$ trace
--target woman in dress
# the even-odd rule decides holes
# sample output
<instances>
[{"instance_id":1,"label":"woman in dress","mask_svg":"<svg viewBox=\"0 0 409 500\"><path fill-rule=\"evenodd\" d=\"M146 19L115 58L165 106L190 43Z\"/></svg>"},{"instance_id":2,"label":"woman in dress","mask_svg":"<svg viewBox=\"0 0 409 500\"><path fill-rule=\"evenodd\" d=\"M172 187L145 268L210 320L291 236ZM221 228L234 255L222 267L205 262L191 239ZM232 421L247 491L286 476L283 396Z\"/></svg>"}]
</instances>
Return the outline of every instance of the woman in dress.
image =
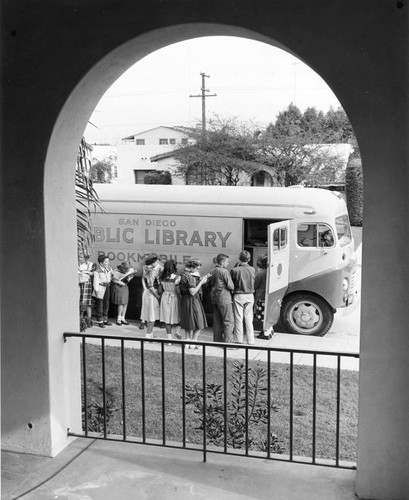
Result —
<instances>
[{"instance_id":1,"label":"woman in dress","mask_svg":"<svg viewBox=\"0 0 409 500\"><path fill-rule=\"evenodd\" d=\"M160 307L159 280L162 268L159 262L159 256L155 253L150 253L145 259L145 265L142 278L144 286L142 298L141 321L147 323L147 332L145 336L148 338L153 338L153 328L155 323L160 317Z\"/></svg>"},{"instance_id":2,"label":"woman in dress","mask_svg":"<svg viewBox=\"0 0 409 500\"><path fill-rule=\"evenodd\" d=\"M207 327L207 322L201 298L202 294L202 286L207 282L208 276L201 278L198 273L198 269L201 265L199 260L190 260L186 262L184 271L181 275L180 285L181 297L181 326L185 331L185 339L190 340L197 341L201 330ZM190 344L188 347L191 348Z\"/></svg>"},{"instance_id":3,"label":"woman in dress","mask_svg":"<svg viewBox=\"0 0 409 500\"><path fill-rule=\"evenodd\" d=\"M92 280L93 272L96 266L91 262L89 260L89 255L85 252L79 252L78 257L78 273L80 296L80 307L81 321L83 321L83 329L85 329L93 326L92 319L92 290L93 292Z\"/></svg>"},{"instance_id":4,"label":"woman in dress","mask_svg":"<svg viewBox=\"0 0 409 500\"><path fill-rule=\"evenodd\" d=\"M265 308L265 298L267 274L268 257L267 254L264 254L259 257L257 261L257 265L258 269L256 274L254 286L255 291L254 308L254 316L257 321L261 324L261 330L258 338L265 340L271 339L274 332L272 327L270 327L265 331L263 331Z\"/></svg>"},{"instance_id":5,"label":"woman in dress","mask_svg":"<svg viewBox=\"0 0 409 500\"><path fill-rule=\"evenodd\" d=\"M130 324L125 319L129 297L129 291L128 284L132 277L133 270L130 266L129 262L125 261L121 263L113 273L112 279L111 296L111 302L117 306L117 319L116 323L118 326Z\"/></svg>"},{"instance_id":6,"label":"woman in dress","mask_svg":"<svg viewBox=\"0 0 409 500\"><path fill-rule=\"evenodd\" d=\"M180 322L180 294L179 285L181 278L176 275L177 268L176 263L173 259L170 259L165 262L163 271L161 277L161 283L163 290L160 303L160 321L165 323L166 332L169 339L172 339L172 332Z\"/></svg>"}]
</instances>

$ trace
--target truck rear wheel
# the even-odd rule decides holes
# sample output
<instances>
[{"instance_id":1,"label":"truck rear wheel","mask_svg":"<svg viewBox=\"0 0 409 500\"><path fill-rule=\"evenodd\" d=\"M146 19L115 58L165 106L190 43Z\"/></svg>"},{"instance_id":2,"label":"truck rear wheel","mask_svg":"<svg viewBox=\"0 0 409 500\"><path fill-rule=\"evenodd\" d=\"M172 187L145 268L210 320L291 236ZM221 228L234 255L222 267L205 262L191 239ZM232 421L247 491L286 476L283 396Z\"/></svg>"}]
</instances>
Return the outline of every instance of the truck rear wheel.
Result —
<instances>
[{"instance_id":1,"label":"truck rear wheel","mask_svg":"<svg viewBox=\"0 0 409 500\"><path fill-rule=\"evenodd\" d=\"M296 334L306 335L323 336L329 331L333 323L334 315L333 309L322 299L316 296L306 293L300 293L292 295L285 299L281 311L281 320L288 332Z\"/></svg>"}]
</instances>

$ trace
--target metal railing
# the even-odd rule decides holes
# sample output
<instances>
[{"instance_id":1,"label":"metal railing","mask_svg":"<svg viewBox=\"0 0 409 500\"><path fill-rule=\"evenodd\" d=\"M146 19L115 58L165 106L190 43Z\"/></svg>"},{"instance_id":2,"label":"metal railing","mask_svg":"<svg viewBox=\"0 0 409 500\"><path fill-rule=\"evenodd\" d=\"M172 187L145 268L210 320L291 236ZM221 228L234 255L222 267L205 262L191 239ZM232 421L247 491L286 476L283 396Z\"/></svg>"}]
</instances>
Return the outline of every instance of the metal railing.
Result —
<instances>
[{"instance_id":1,"label":"metal railing","mask_svg":"<svg viewBox=\"0 0 409 500\"><path fill-rule=\"evenodd\" d=\"M351 401L350 387L356 396L357 374L342 367L342 360L359 357L358 353L317 351L205 342L102 335L89 335L77 333L64 333L64 339L81 338L83 433L68 432L71 436L137 443L147 445L201 451L205 462L209 452L349 469L355 469L355 451L341 449L341 433L351 449L356 442L356 435L349 435L357 424L357 415L352 415L354 426L348 422L341 427L344 419L343 404ZM285 436L273 433L273 416L282 410L276 405L277 377L288 380L288 391L278 397L288 407ZM180 380L167 380L167 357L180 367ZM320 403L319 381L332 385L331 397ZM318 431L333 440L333 453L323 452ZM181 426L180 432L168 431L168 423L171 419L174 411ZM154 391L147 384L147 379L152 380L152 368L160 387ZM180 393L169 397L170 384L178 382ZM261 447L255 447L252 433L257 426ZM131 354L137 355L138 366L126 367ZM257 387L250 378L256 373L260 374L260 367L263 374ZM106 380L113 377L117 378L115 395ZM303 411L298 409L297 398L304 398L308 392L308 401L302 404ZM299 365L295 357L303 356L309 360L307 365ZM322 359L332 360L334 368L322 367ZM95 405L95 387L99 387L101 402ZM116 426L111 426L113 413L120 416ZM151 405L159 404L161 410L148 409L148 397ZM347 372L352 379L343 384L342 374ZM176 400L182 404L178 412L173 407ZM120 406L114 409L112 401L119 398ZM306 433L310 435L301 444L300 435ZM129 430L128 424L135 426L138 419L138 429ZM187 349L193 344L199 349L194 351ZM193 386L186 383L191 379L197 380ZM161 413L161 429L156 428ZM156 417L153 422L149 418L154 412ZM334 423L328 425L329 414ZM259 399L256 404L255 395L258 391ZM238 432L242 440L234 439ZM328 427L323 430L320 420ZM300 417L308 416L306 423ZM107 367L107 352L110 360ZM357 412L357 399L354 408Z\"/></svg>"}]
</instances>

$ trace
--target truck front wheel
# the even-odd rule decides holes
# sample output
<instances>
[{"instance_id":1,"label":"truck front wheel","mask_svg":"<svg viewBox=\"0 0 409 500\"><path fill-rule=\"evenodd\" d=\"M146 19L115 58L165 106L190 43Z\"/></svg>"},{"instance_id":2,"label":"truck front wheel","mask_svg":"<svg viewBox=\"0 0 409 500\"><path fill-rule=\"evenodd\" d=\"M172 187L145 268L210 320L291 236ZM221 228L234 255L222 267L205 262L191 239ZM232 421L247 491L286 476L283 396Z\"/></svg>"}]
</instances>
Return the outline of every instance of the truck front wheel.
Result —
<instances>
[{"instance_id":1,"label":"truck front wheel","mask_svg":"<svg viewBox=\"0 0 409 500\"><path fill-rule=\"evenodd\" d=\"M281 311L281 320L285 327L290 333L306 335L323 336L329 331L332 325L334 317L334 311L324 300L316 296L305 293L291 295L285 299Z\"/></svg>"}]
</instances>

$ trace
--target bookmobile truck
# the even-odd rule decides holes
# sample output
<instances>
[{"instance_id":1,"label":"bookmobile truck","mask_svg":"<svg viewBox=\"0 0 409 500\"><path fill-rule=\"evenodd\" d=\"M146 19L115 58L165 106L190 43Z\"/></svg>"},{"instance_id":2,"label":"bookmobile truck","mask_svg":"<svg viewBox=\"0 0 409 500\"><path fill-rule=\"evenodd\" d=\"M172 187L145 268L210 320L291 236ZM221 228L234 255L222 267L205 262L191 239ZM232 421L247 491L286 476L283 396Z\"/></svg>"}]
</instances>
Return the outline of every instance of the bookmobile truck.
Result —
<instances>
[{"instance_id":1,"label":"bookmobile truck","mask_svg":"<svg viewBox=\"0 0 409 500\"><path fill-rule=\"evenodd\" d=\"M95 263L99 254L107 254L113 268L126 259L138 273L130 283L130 297L128 307L128 318L139 319L142 293L141 279L144 256L152 252L158 253L162 261L174 258L181 272L185 261L194 257L201 260L203 274L214 268L213 258L221 252L230 256L230 268L235 264L242 249L249 251L252 257L252 265L256 267L258 256L268 253L268 264L265 313L265 327L276 324L278 320L288 333L324 336L332 326L335 311L339 310L345 313L358 299L355 288L357 267L354 245L345 202L341 194L321 189L295 187L285 188L198 186L126 185L96 184L95 188L99 196L103 210L94 216L95 246L91 260Z\"/></svg>"}]
</instances>

